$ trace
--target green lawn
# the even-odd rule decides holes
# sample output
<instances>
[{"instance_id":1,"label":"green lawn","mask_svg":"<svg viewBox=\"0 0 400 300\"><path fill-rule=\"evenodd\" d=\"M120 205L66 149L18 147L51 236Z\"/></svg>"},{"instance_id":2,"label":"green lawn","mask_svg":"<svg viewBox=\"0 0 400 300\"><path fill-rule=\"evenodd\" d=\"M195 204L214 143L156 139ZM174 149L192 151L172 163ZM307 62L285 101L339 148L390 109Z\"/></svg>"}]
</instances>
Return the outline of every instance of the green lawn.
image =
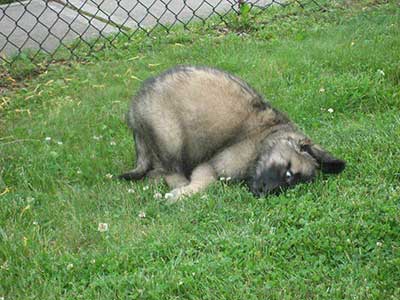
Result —
<instances>
[{"instance_id":1,"label":"green lawn","mask_svg":"<svg viewBox=\"0 0 400 300\"><path fill-rule=\"evenodd\" d=\"M0 5L5 4L14 3L12 2L16 2L19 0L0 0Z\"/></svg>"},{"instance_id":2,"label":"green lawn","mask_svg":"<svg viewBox=\"0 0 400 300\"><path fill-rule=\"evenodd\" d=\"M60 63L51 66L48 71L24 80L20 86L0 96L0 299L199 299L400 299L400 6L394 1L387 4L332 8L331 12L304 13L255 27L246 34L204 31L189 33L176 32L167 37L139 38L117 50L111 49L98 53L85 63L72 62L70 66ZM123 120L131 97L144 79L174 65L183 63L215 66L241 76L268 98L274 106L286 112L312 138L349 163L345 172L337 176L320 176L314 184L299 186L279 196L256 199L242 186L219 183L212 186L206 194L196 195L176 205L166 206L156 193L167 193L166 186L149 186L147 182L129 183L109 179L110 174L118 174L130 168L134 161L131 135ZM98 231L99 223L108 223L108 231ZM15 67L9 71L10 77L19 72Z\"/></svg>"}]
</instances>

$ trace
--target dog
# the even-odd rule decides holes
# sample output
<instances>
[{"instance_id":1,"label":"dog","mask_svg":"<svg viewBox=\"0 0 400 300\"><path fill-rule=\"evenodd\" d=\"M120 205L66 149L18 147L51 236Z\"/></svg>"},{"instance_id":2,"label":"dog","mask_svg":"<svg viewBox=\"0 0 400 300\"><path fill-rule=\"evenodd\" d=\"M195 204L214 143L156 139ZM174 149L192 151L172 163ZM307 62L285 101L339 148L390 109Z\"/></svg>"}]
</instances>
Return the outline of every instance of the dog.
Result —
<instances>
[{"instance_id":1,"label":"dog","mask_svg":"<svg viewBox=\"0 0 400 300\"><path fill-rule=\"evenodd\" d=\"M127 115L127 122L133 133L135 143L136 167L118 177L127 180L138 180L147 177L157 180L163 178L171 189L165 196L170 204L182 198L202 191L221 177L230 178L235 182L245 182L254 195L261 196L272 193L276 193L300 183L313 181L318 170L327 173L339 173L343 171L346 164L344 160L336 158L320 146L315 144L292 123L286 115L272 107L259 93L243 80L224 71L208 67L192 66L178 66L145 81L133 100Z\"/></svg>"}]
</instances>

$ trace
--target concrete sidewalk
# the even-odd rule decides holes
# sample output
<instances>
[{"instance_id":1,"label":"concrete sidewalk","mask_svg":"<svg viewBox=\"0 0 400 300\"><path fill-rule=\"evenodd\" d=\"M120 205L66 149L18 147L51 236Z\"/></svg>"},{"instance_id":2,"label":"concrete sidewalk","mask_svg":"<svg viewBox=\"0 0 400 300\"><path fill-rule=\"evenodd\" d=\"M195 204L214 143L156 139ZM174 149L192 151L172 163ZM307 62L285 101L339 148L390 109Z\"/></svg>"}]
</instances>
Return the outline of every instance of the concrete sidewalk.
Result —
<instances>
[{"instance_id":1,"label":"concrete sidewalk","mask_svg":"<svg viewBox=\"0 0 400 300\"><path fill-rule=\"evenodd\" d=\"M80 36L85 40L93 38L101 33L105 35L118 30L114 27L89 17L79 14L75 11L55 2L47 2L39 0L33 0L20 3L16 3L0 6L0 53L7 55L17 53L22 49L37 49L41 48L45 51L50 52L57 48L62 42L63 44Z\"/></svg>"},{"instance_id":2,"label":"concrete sidewalk","mask_svg":"<svg viewBox=\"0 0 400 300\"><path fill-rule=\"evenodd\" d=\"M179 0L138 0L140 1L124 0L60 0L65 3L100 17L131 28L135 28L139 27L148 28L153 26L159 23L167 26L176 22L181 23L185 23L192 19L204 19L216 12L223 13L238 5L236 0L189 0L185 1Z\"/></svg>"},{"instance_id":3,"label":"concrete sidewalk","mask_svg":"<svg viewBox=\"0 0 400 300\"><path fill-rule=\"evenodd\" d=\"M159 23L168 26L177 23L183 24L193 19L205 19L214 14L218 13L223 14L237 6L238 0L189 0L185 1L179 0L61 0L54 1L38 0L30 0L25 2L2 5L0 7L0 54L8 56L17 53L23 49L41 49L50 53L60 46L64 45L78 37L87 40L100 35L105 36L111 33L120 31L117 27L110 24L116 24L131 28L150 28ZM261 5L270 4L272 0L261 0L256 4Z\"/></svg>"}]
</instances>

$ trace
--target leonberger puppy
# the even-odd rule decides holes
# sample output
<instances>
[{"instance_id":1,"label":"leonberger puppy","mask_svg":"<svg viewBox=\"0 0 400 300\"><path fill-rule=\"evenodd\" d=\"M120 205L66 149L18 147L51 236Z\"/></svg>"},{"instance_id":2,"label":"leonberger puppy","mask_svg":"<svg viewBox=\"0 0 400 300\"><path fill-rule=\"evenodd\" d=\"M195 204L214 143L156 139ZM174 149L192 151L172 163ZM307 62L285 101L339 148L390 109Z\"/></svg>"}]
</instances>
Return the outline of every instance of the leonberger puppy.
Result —
<instances>
[{"instance_id":1,"label":"leonberger puppy","mask_svg":"<svg viewBox=\"0 0 400 300\"><path fill-rule=\"evenodd\" d=\"M205 190L210 184L223 177L247 183L251 192L258 196L281 191L296 184L313 180L318 169L325 173L340 173L345 167L345 161L334 157L320 146L315 144L292 123L286 115L275 109L256 91L240 78L215 68L192 66L178 66L145 81L133 100L127 116L128 123L133 132L135 142L136 168L118 177L127 180L139 180L146 176L155 179L164 178L171 191L164 196L172 203L183 197Z\"/></svg>"}]
</instances>

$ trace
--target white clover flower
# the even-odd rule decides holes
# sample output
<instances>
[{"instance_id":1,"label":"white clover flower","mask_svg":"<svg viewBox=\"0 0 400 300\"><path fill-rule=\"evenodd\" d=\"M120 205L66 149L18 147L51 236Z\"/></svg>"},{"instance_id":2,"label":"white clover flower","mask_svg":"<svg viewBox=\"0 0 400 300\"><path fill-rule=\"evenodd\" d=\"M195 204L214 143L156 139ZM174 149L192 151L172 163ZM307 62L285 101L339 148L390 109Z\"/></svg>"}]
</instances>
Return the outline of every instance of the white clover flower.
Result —
<instances>
[{"instance_id":1,"label":"white clover flower","mask_svg":"<svg viewBox=\"0 0 400 300\"><path fill-rule=\"evenodd\" d=\"M57 141L58 146L59 145L63 145L63 142L61 141Z\"/></svg>"},{"instance_id":2,"label":"white clover flower","mask_svg":"<svg viewBox=\"0 0 400 300\"><path fill-rule=\"evenodd\" d=\"M51 141L52 138L51 137L47 137L46 136L45 141Z\"/></svg>"},{"instance_id":3,"label":"white clover flower","mask_svg":"<svg viewBox=\"0 0 400 300\"><path fill-rule=\"evenodd\" d=\"M145 218L146 216L145 212L144 211L140 211L142 212L139 212L138 217L141 218Z\"/></svg>"},{"instance_id":4,"label":"white clover flower","mask_svg":"<svg viewBox=\"0 0 400 300\"><path fill-rule=\"evenodd\" d=\"M169 199L173 197L173 194L171 193L166 193L164 196L165 199Z\"/></svg>"},{"instance_id":5,"label":"white clover flower","mask_svg":"<svg viewBox=\"0 0 400 300\"><path fill-rule=\"evenodd\" d=\"M109 173L108 173L104 176L108 179L112 179L113 177L113 175Z\"/></svg>"},{"instance_id":6,"label":"white clover flower","mask_svg":"<svg viewBox=\"0 0 400 300\"><path fill-rule=\"evenodd\" d=\"M161 199L162 198L162 194L160 192L156 192L154 195L154 198L157 199Z\"/></svg>"},{"instance_id":7,"label":"white clover flower","mask_svg":"<svg viewBox=\"0 0 400 300\"><path fill-rule=\"evenodd\" d=\"M38 226L38 222L37 221L33 221L32 224L36 226L37 224Z\"/></svg>"},{"instance_id":8,"label":"white clover flower","mask_svg":"<svg viewBox=\"0 0 400 300\"><path fill-rule=\"evenodd\" d=\"M0 269L4 270L8 270L9 268L8 261L5 261L0 267Z\"/></svg>"},{"instance_id":9,"label":"white clover flower","mask_svg":"<svg viewBox=\"0 0 400 300\"><path fill-rule=\"evenodd\" d=\"M110 144L111 146L115 146L116 144L116 142L115 141L111 141Z\"/></svg>"},{"instance_id":10,"label":"white clover flower","mask_svg":"<svg viewBox=\"0 0 400 300\"><path fill-rule=\"evenodd\" d=\"M143 191L145 191L149 189L149 186L147 185L143 187Z\"/></svg>"},{"instance_id":11,"label":"white clover flower","mask_svg":"<svg viewBox=\"0 0 400 300\"><path fill-rule=\"evenodd\" d=\"M77 171L77 174L82 174L82 172L79 168Z\"/></svg>"},{"instance_id":12,"label":"white clover flower","mask_svg":"<svg viewBox=\"0 0 400 300\"><path fill-rule=\"evenodd\" d=\"M379 69L378 68L377 73L381 75L381 76L385 76L385 74L383 70Z\"/></svg>"},{"instance_id":13,"label":"white clover flower","mask_svg":"<svg viewBox=\"0 0 400 300\"><path fill-rule=\"evenodd\" d=\"M227 177L226 180L227 182L231 180L232 178L231 177Z\"/></svg>"},{"instance_id":14,"label":"white clover flower","mask_svg":"<svg viewBox=\"0 0 400 300\"><path fill-rule=\"evenodd\" d=\"M28 196L26 199L27 203L31 203L35 201L35 198L33 197Z\"/></svg>"},{"instance_id":15,"label":"white clover flower","mask_svg":"<svg viewBox=\"0 0 400 300\"><path fill-rule=\"evenodd\" d=\"M133 189L128 189L127 192L129 193L133 193L131 194L135 193L135 190Z\"/></svg>"},{"instance_id":16,"label":"white clover flower","mask_svg":"<svg viewBox=\"0 0 400 300\"><path fill-rule=\"evenodd\" d=\"M383 245L383 243L379 241L376 243L377 248L378 247L382 247Z\"/></svg>"},{"instance_id":17,"label":"white clover flower","mask_svg":"<svg viewBox=\"0 0 400 300\"><path fill-rule=\"evenodd\" d=\"M67 270L70 270L75 266L71 263L69 263L67 266Z\"/></svg>"},{"instance_id":18,"label":"white clover flower","mask_svg":"<svg viewBox=\"0 0 400 300\"><path fill-rule=\"evenodd\" d=\"M322 86L319 90L320 93L324 93L325 91L325 90Z\"/></svg>"},{"instance_id":19,"label":"white clover flower","mask_svg":"<svg viewBox=\"0 0 400 300\"><path fill-rule=\"evenodd\" d=\"M94 259L93 258L90 262L92 263L90 264L95 264L96 260Z\"/></svg>"},{"instance_id":20,"label":"white clover flower","mask_svg":"<svg viewBox=\"0 0 400 300\"><path fill-rule=\"evenodd\" d=\"M93 139L95 140L99 140L103 137L101 135L99 136L95 136L97 135L93 136Z\"/></svg>"},{"instance_id":21,"label":"white clover flower","mask_svg":"<svg viewBox=\"0 0 400 300\"><path fill-rule=\"evenodd\" d=\"M220 177L219 180L221 181L225 181L225 177Z\"/></svg>"},{"instance_id":22,"label":"white clover flower","mask_svg":"<svg viewBox=\"0 0 400 300\"><path fill-rule=\"evenodd\" d=\"M329 108L326 110L330 113L333 113L335 111L331 108Z\"/></svg>"},{"instance_id":23,"label":"white clover flower","mask_svg":"<svg viewBox=\"0 0 400 300\"><path fill-rule=\"evenodd\" d=\"M98 231L101 232L107 232L109 228L109 225L106 223L99 223L98 226Z\"/></svg>"}]
</instances>

